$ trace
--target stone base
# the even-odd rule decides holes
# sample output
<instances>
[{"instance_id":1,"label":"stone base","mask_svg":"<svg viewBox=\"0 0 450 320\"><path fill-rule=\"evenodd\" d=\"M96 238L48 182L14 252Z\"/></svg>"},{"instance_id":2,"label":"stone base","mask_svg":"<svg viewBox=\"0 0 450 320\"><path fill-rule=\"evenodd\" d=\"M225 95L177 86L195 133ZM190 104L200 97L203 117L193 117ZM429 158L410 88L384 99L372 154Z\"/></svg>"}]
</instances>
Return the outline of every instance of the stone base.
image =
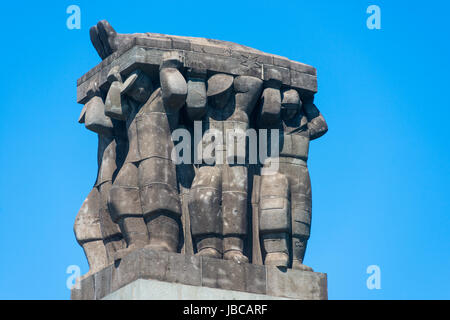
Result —
<instances>
[{"instance_id":1,"label":"stone base","mask_svg":"<svg viewBox=\"0 0 450 320\"><path fill-rule=\"evenodd\" d=\"M172 283L154 280L139 279L117 290L102 298L102 300L291 300L290 298L278 297L259 294L204 287L193 286L176 283Z\"/></svg>"},{"instance_id":2,"label":"stone base","mask_svg":"<svg viewBox=\"0 0 450 320\"><path fill-rule=\"evenodd\" d=\"M327 299L327 277L325 273L308 272L290 269L282 270L278 268L244 263L240 264L231 261L156 251L145 248L131 253L121 260L82 280L79 289L73 289L71 295L72 300L119 299L174 300L178 299L195 300L199 299L230 300L255 300L284 299L323 300Z\"/></svg>"}]
</instances>

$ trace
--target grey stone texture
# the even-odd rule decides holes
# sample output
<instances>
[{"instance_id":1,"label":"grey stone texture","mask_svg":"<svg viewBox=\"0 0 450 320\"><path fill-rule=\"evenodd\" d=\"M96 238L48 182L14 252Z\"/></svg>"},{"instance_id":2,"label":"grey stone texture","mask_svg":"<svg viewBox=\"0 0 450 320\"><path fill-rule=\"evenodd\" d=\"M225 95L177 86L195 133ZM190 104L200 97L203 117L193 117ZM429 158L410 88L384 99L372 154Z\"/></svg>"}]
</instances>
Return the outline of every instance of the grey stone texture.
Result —
<instances>
[{"instance_id":1,"label":"grey stone texture","mask_svg":"<svg viewBox=\"0 0 450 320\"><path fill-rule=\"evenodd\" d=\"M206 257L187 256L182 254L157 251L146 248L135 251L124 257L120 261L108 266L100 271L81 280L79 289L72 289L71 298L75 300L122 299L155 299L175 299L179 297L169 292L165 297L163 291L157 296L136 294L142 290L133 285L142 280L151 280L147 286L150 293L155 294L156 289L165 288L170 291L183 289L196 292L195 295L185 295L180 298L187 299L206 299L206 295L198 293L198 290L209 288L225 290L229 293L221 291L205 291L215 294L216 299L223 295L230 299L263 299L284 298L307 300L327 300L327 275L322 273L263 266L245 263L238 264L234 262ZM212 296L207 299L215 298Z\"/></svg>"},{"instance_id":2,"label":"grey stone texture","mask_svg":"<svg viewBox=\"0 0 450 320\"><path fill-rule=\"evenodd\" d=\"M93 84L90 91L91 98L83 109L79 121L80 123L84 123L87 129L94 132L98 135L98 150L97 154L98 162L98 170L96 182L93 188L84 202L76 218L74 226L74 230L77 240L84 250L88 260L90 268L89 274L95 272L114 260L115 251L122 250L125 244L120 231L118 225L113 222L107 205L107 200L115 172L121 167L124 153L127 147L127 143L124 138L124 125L110 118L105 115L105 106L101 97L101 94L97 86Z\"/></svg>"},{"instance_id":3,"label":"grey stone texture","mask_svg":"<svg viewBox=\"0 0 450 320\"><path fill-rule=\"evenodd\" d=\"M139 279L104 297L102 300L293 300L290 298L280 297L251 293L236 291L194 286L176 283L171 283L154 280L149 280Z\"/></svg>"},{"instance_id":4,"label":"grey stone texture","mask_svg":"<svg viewBox=\"0 0 450 320\"><path fill-rule=\"evenodd\" d=\"M164 53L168 51L177 51L183 59L182 64L184 68L202 69L211 72L224 72L235 76L246 75L255 77L265 80L269 79L272 70L278 70L283 85L292 87L310 94L317 93L317 73L314 67L279 56L265 53L258 50L231 42L201 38L174 36L151 33L127 34L117 34L107 21L100 21L91 33L91 39L96 39L93 44L103 61L84 75L78 80L77 101L84 104L88 98L87 93L91 82L96 82L101 87L107 86L107 76L112 67L119 67L119 73L125 74L143 64L149 69L159 68ZM104 40L100 40L98 29L110 30L103 35ZM98 43L107 43L108 49L104 50L98 47ZM98 34L93 37L93 33Z\"/></svg>"},{"instance_id":5,"label":"grey stone texture","mask_svg":"<svg viewBox=\"0 0 450 320\"><path fill-rule=\"evenodd\" d=\"M186 285L293 298L326 298L326 280L303 263L311 228L312 212L311 184L307 165L310 141L323 136L328 129L325 119L313 102L317 87L316 71L313 67L230 42L198 38L151 34L119 34L105 20L90 29L91 41L103 61L78 80L77 101L84 105L78 121L98 136L98 172L94 187L80 209L74 224L75 237L84 250L91 270L82 277L83 290L72 293L79 298L101 298L139 279L145 279ZM272 153L262 160L261 149L265 144ZM266 129L275 129L281 134L265 136ZM180 132L189 133L189 137L181 135L181 142L173 136ZM194 154L202 148L200 160ZM178 146L186 144L181 154Z\"/></svg>"}]
</instances>

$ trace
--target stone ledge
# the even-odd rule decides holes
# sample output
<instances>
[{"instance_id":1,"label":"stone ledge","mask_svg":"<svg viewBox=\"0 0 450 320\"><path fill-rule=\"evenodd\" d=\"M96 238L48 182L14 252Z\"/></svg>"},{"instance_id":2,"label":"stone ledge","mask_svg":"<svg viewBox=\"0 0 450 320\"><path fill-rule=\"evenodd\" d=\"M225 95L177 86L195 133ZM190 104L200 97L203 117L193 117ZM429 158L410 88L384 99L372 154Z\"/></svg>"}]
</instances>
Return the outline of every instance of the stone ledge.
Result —
<instances>
[{"instance_id":1,"label":"stone ledge","mask_svg":"<svg viewBox=\"0 0 450 320\"><path fill-rule=\"evenodd\" d=\"M280 72L283 86L292 87L307 95L317 93L317 73L314 67L287 59L283 57L264 53L255 49L243 47L227 47L225 42L217 44L205 43L201 42L197 43L187 37L168 37L150 38L135 38L130 43L108 57L77 80L77 102L82 104L86 102L86 93L91 82L95 81L102 89L107 90L109 85L106 79L108 73L112 67L119 66L119 71L123 74L127 74L139 67L143 67L152 73L158 70L162 55L166 51L178 51L184 59L183 67L207 69L211 72L222 72L237 76L242 75L254 76L266 81L267 70L273 69Z\"/></svg>"},{"instance_id":2,"label":"stone ledge","mask_svg":"<svg viewBox=\"0 0 450 320\"><path fill-rule=\"evenodd\" d=\"M80 289L73 289L71 295L72 300L92 300L101 299L139 279L145 279L199 287L204 287L293 299L322 300L327 299L327 275L323 273L309 272L291 269L281 270L277 268L251 264L240 264L230 261L194 256L188 256L176 253L161 252L144 248L133 252L121 260L82 280L80 284Z\"/></svg>"}]
</instances>

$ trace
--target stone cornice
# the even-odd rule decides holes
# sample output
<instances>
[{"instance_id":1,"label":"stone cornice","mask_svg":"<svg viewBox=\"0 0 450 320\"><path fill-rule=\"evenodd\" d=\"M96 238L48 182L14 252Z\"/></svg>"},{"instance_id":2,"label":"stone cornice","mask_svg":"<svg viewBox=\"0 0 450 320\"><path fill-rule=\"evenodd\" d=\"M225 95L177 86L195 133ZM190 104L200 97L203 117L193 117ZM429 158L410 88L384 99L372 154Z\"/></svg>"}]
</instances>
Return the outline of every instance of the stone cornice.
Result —
<instances>
[{"instance_id":1,"label":"stone cornice","mask_svg":"<svg viewBox=\"0 0 450 320\"><path fill-rule=\"evenodd\" d=\"M183 60L183 68L207 69L210 74L221 72L236 75L245 75L257 77L263 80L267 80L274 76L279 77L284 87L291 87L297 89L301 95L311 95L317 93L317 82L316 69L308 65L293 61L280 56L264 53L254 49L229 42L199 38L158 35L154 34L146 34L146 37L131 37L127 44L109 56L77 80L77 102L82 104L86 102L86 93L92 81L96 81L100 88L106 91L109 86L106 77L112 67L118 66L121 73L125 75L139 67L150 73L157 72L164 52L169 51L178 51Z\"/></svg>"}]
</instances>

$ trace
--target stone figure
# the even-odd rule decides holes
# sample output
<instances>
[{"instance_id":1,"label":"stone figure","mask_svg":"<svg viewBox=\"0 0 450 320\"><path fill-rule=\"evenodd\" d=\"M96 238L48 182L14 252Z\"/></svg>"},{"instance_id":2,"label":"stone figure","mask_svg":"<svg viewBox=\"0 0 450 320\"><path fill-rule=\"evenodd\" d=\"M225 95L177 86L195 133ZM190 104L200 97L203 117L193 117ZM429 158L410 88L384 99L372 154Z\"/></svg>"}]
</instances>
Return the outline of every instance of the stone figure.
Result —
<instances>
[{"instance_id":1,"label":"stone figure","mask_svg":"<svg viewBox=\"0 0 450 320\"><path fill-rule=\"evenodd\" d=\"M80 123L84 123L87 129L97 133L98 137L98 171L96 183L88 196L84 202L75 221L74 229L77 240L83 248L87 257L90 268L88 275L97 271L114 261L114 256L115 252L123 248L124 244L123 238L118 226L112 221L107 206L107 200L111 186L117 172L117 169L121 167L126 146L126 141L124 138L124 127L123 123L113 120L105 116L105 108L101 93L96 84L94 82L89 91L90 98L83 108L79 121Z\"/></svg>"},{"instance_id":2,"label":"stone figure","mask_svg":"<svg viewBox=\"0 0 450 320\"><path fill-rule=\"evenodd\" d=\"M268 158L262 171L260 191L260 230L265 256L264 264L287 267L309 271L313 270L303 263L307 242L310 236L311 220L311 184L307 164L309 149L309 142L322 136L327 132L327 124L317 108L313 103L313 97L306 98L302 101L297 91L293 89L283 91L282 100L276 99L271 99L271 110L279 109L280 122L273 116L280 131L280 149L278 158ZM264 174L264 170L272 160L278 163L278 172Z\"/></svg>"},{"instance_id":3,"label":"stone figure","mask_svg":"<svg viewBox=\"0 0 450 320\"><path fill-rule=\"evenodd\" d=\"M187 70L187 90L186 103L183 112L184 117L181 119L183 123L178 127L189 132L191 138L194 136L192 121L202 118L206 111L207 102L206 85L207 69L202 69L191 68ZM189 208L189 204L191 197L190 189L195 175L195 167L193 166L192 151L192 139L188 139L191 149L190 160L188 163L181 163L177 165L177 176L182 207L183 244L180 252L187 255L194 255L194 247L191 230L191 220Z\"/></svg>"},{"instance_id":4,"label":"stone figure","mask_svg":"<svg viewBox=\"0 0 450 320\"><path fill-rule=\"evenodd\" d=\"M115 257L119 258L137 248L148 246L153 249L174 252L178 251L181 208L177 185L176 167L171 157L173 146L171 134L178 124L179 110L185 102L187 91L186 81L178 69L179 65L179 57L170 53L164 59L159 71L159 83L154 91L152 80L141 70L134 71L123 84L120 75L115 70L110 74L112 82L107 99L107 114L118 119L125 119L128 132L129 149L123 166L119 172L110 193L109 206L114 220L118 223L127 242L127 248Z\"/></svg>"},{"instance_id":5,"label":"stone figure","mask_svg":"<svg viewBox=\"0 0 450 320\"><path fill-rule=\"evenodd\" d=\"M201 118L204 132L210 131L214 134L208 138L206 133L202 142L204 150L214 150L209 154L203 154L203 163L198 169L191 188L191 196L189 206L191 218L191 228L196 248L197 254L242 262L248 262L248 258L244 254L244 242L248 232L247 217L248 172L246 163L245 144L241 150L237 151L233 136L226 133L238 133L237 138L245 140L245 133L249 126L249 118L262 89L262 80L254 77L246 76L233 77L227 74L215 74L207 80L207 94L208 104L205 115Z\"/></svg>"}]
</instances>

